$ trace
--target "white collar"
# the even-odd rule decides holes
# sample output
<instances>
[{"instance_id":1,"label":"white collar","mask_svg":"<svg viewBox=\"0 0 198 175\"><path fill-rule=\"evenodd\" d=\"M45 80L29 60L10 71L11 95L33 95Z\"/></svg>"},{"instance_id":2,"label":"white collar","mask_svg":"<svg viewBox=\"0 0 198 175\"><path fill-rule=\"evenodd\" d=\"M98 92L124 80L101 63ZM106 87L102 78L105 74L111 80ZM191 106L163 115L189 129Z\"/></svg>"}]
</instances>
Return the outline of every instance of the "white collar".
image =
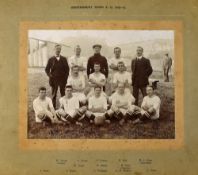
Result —
<instances>
[{"instance_id":1,"label":"white collar","mask_svg":"<svg viewBox=\"0 0 198 175\"><path fill-rule=\"evenodd\" d=\"M141 59L143 56L138 57L137 55L137 59Z\"/></svg>"},{"instance_id":2,"label":"white collar","mask_svg":"<svg viewBox=\"0 0 198 175\"><path fill-rule=\"evenodd\" d=\"M60 60L60 54L59 56L55 55L56 59L59 60Z\"/></svg>"}]
</instances>

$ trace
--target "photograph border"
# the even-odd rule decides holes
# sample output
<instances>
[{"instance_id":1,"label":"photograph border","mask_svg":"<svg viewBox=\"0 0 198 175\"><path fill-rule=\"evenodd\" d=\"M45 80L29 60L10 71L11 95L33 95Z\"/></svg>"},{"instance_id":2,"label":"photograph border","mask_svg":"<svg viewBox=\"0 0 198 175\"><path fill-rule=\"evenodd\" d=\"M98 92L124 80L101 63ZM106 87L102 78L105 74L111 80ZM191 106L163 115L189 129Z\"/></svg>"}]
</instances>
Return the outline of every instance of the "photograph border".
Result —
<instances>
[{"instance_id":1,"label":"photograph border","mask_svg":"<svg viewBox=\"0 0 198 175\"><path fill-rule=\"evenodd\" d=\"M184 147L184 102L183 98L184 94L183 69L183 25L182 21L173 21L66 21L34 22L28 21L20 22L19 36L20 40L19 57L19 147L22 149L56 150L133 150L138 149L142 150L153 149L176 149ZM174 64L175 68L174 72L175 116L175 139L28 139L27 131L28 121L27 113L28 109L28 76L27 72L28 66L28 30L174 30Z\"/></svg>"}]
</instances>

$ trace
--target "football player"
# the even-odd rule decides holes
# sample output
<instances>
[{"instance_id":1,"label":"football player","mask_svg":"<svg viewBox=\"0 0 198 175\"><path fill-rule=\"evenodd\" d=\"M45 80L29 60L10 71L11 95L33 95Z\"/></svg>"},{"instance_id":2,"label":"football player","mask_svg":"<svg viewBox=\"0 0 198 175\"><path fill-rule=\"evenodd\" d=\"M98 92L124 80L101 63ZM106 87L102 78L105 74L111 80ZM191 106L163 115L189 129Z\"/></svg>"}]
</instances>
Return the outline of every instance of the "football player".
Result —
<instances>
[{"instance_id":1,"label":"football player","mask_svg":"<svg viewBox=\"0 0 198 175\"><path fill-rule=\"evenodd\" d=\"M148 85L146 88L147 96L144 97L141 105L141 114L139 118L138 118L134 121L133 122L134 124L141 123L146 120L155 120L159 119L160 109L161 100L160 99L156 94L155 96L154 89L153 85Z\"/></svg>"},{"instance_id":2,"label":"football player","mask_svg":"<svg viewBox=\"0 0 198 175\"><path fill-rule=\"evenodd\" d=\"M79 99L75 96L73 95L72 90L73 90L71 85L66 85L65 96L61 97L59 100L60 104L60 108L56 111L57 115L59 118L59 119L68 124L72 123L76 123L78 125L82 126L82 124L79 120L85 113L87 109L87 107L85 106L80 107L80 103Z\"/></svg>"},{"instance_id":3,"label":"football player","mask_svg":"<svg viewBox=\"0 0 198 175\"><path fill-rule=\"evenodd\" d=\"M55 110L53 106L52 101L49 97L46 96L46 88L44 87L40 87L39 90L39 94L37 98L33 100L33 107L35 114L35 121L38 123L44 122L45 123L54 123L59 120L57 120Z\"/></svg>"},{"instance_id":4,"label":"football player","mask_svg":"<svg viewBox=\"0 0 198 175\"><path fill-rule=\"evenodd\" d=\"M105 114L107 110L107 100L105 96L101 95L102 89L100 86L96 86L95 88L94 86L94 95L89 98L88 101L88 109L86 113L86 116L90 119L90 123L94 123L93 122L97 125L101 125L105 123L103 122L109 123L110 121L111 120L106 120L105 115Z\"/></svg>"},{"instance_id":5,"label":"football player","mask_svg":"<svg viewBox=\"0 0 198 175\"><path fill-rule=\"evenodd\" d=\"M126 120L131 118L138 110L139 112L139 107L133 105L135 101L135 98L131 95L133 94L128 93L125 89L125 87L124 83L118 83L118 87L115 93L113 93L109 99L110 103L111 103L111 107L107 112L105 116L106 116L106 119L110 119L113 117L114 117L119 120L119 124L122 125L123 125Z\"/></svg>"}]
</instances>

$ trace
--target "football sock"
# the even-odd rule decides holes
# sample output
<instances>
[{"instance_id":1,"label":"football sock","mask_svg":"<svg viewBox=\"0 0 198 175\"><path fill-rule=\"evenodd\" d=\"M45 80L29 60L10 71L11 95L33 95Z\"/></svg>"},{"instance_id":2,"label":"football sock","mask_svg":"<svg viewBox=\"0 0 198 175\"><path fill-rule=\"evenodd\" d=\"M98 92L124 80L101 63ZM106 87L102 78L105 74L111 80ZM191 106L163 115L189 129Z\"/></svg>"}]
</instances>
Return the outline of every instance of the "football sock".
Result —
<instances>
[{"instance_id":1,"label":"football sock","mask_svg":"<svg viewBox=\"0 0 198 175\"><path fill-rule=\"evenodd\" d=\"M105 118L106 120L110 120L111 117L110 116L108 113L105 113Z\"/></svg>"},{"instance_id":2,"label":"football sock","mask_svg":"<svg viewBox=\"0 0 198 175\"><path fill-rule=\"evenodd\" d=\"M95 118L95 115L92 114L89 119L92 120L96 119Z\"/></svg>"},{"instance_id":3,"label":"football sock","mask_svg":"<svg viewBox=\"0 0 198 175\"><path fill-rule=\"evenodd\" d=\"M115 117L119 120L121 120L123 118L123 114L121 112L117 112L116 114L115 112Z\"/></svg>"}]
</instances>

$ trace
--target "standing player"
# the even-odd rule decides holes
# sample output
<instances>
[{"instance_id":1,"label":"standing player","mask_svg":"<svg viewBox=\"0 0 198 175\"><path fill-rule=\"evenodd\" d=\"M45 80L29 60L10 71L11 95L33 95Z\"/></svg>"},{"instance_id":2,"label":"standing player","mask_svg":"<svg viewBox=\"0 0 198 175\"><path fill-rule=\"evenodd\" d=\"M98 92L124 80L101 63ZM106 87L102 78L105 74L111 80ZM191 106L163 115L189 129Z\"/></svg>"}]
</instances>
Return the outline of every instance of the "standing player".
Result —
<instances>
[{"instance_id":1,"label":"standing player","mask_svg":"<svg viewBox=\"0 0 198 175\"><path fill-rule=\"evenodd\" d=\"M44 122L53 123L55 122L57 118L56 119L56 114L53 106L52 101L49 97L46 96L46 88L44 87L40 87L39 90L39 94L37 98L33 100L33 107L35 114L35 121L38 123Z\"/></svg>"},{"instance_id":2,"label":"standing player","mask_svg":"<svg viewBox=\"0 0 198 175\"><path fill-rule=\"evenodd\" d=\"M112 95L109 99L111 106L110 110L108 110L106 114L106 118L109 119L113 117L117 118L119 120L119 124L121 125L125 124L124 123L127 118L131 118L133 113L137 110L139 110L139 108L134 105L135 99L132 95L125 91L125 86L123 83L119 83L116 92L112 94Z\"/></svg>"},{"instance_id":3,"label":"standing player","mask_svg":"<svg viewBox=\"0 0 198 175\"><path fill-rule=\"evenodd\" d=\"M105 75L100 72L100 64L96 62L95 64L94 62L94 72L91 74L90 74L88 82L91 88L91 90L88 95L88 98L94 94L94 87L99 86L104 89L106 82L106 80ZM102 94L106 96L104 92Z\"/></svg>"},{"instance_id":4,"label":"standing player","mask_svg":"<svg viewBox=\"0 0 198 175\"><path fill-rule=\"evenodd\" d=\"M143 101L141 105L142 110L141 111L141 116L133 122L134 124L143 122L143 121L148 119L153 120L159 119L160 111L160 106L161 102L160 98L156 95L154 93L154 87L150 85L148 85L146 89L147 94L148 95L143 98Z\"/></svg>"},{"instance_id":5,"label":"standing player","mask_svg":"<svg viewBox=\"0 0 198 175\"><path fill-rule=\"evenodd\" d=\"M95 122L95 124L99 125L104 123L105 121L105 113L107 110L107 99L102 95L101 94L102 89L101 86L97 86L95 87L94 88L94 95L89 98L88 101L88 111L86 112L86 116L89 118L91 123L94 122Z\"/></svg>"},{"instance_id":6,"label":"standing player","mask_svg":"<svg viewBox=\"0 0 198 175\"><path fill-rule=\"evenodd\" d=\"M70 123L74 123L78 124L82 126L82 122L81 124L78 120L83 116L86 111L86 106L84 106L80 107L80 102L78 98L72 94L72 86L67 84L65 92L65 96L61 97L59 100L60 104L60 108L56 111L57 115L63 122Z\"/></svg>"},{"instance_id":7,"label":"standing player","mask_svg":"<svg viewBox=\"0 0 198 175\"><path fill-rule=\"evenodd\" d=\"M85 57L82 57L81 54L81 49L79 45L75 46L74 50L75 54L68 59L68 61L70 69L70 74L73 66L78 66L79 70L81 73L85 72L86 68L86 62Z\"/></svg>"},{"instance_id":8,"label":"standing player","mask_svg":"<svg viewBox=\"0 0 198 175\"><path fill-rule=\"evenodd\" d=\"M67 81L67 80L69 73L69 67L67 61L67 59L61 55L60 56L61 50L61 45L58 45L58 43L55 47L55 56L51 57L48 61L47 65L45 69L45 71L49 78L49 83L52 89L52 99L54 108L56 108L56 97L58 89L59 88L60 88L60 92L61 96L64 96L65 94L65 88Z\"/></svg>"},{"instance_id":9,"label":"standing player","mask_svg":"<svg viewBox=\"0 0 198 175\"><path fill-rule=\"evenodd\" d=\"M124 83L126 89L130 94L130 89L129 89L132 83L131 79L131 75L130 73L126 71L125 66L123 61L119 61L117 66L118 68L118 70L114 75L112 83L113 91L115 91L117 87L118 83Z\"/></svg>"},{"instance_id":10,"label":"standing player","mask_svg":"<svg viewBox=\"0 0 198 175\"><path fill-rule=\"evenodd\" d=\"M68 78L67 84L72 86L73 90L73 95L77 97L80 100L81 104L85 104L86 102L86 97L84 93L85 87L85 79L84 75L83 75L79 73L79 67L76 65L71 68L71 73L69 77Z\"/></svg>"}]
</instances>

